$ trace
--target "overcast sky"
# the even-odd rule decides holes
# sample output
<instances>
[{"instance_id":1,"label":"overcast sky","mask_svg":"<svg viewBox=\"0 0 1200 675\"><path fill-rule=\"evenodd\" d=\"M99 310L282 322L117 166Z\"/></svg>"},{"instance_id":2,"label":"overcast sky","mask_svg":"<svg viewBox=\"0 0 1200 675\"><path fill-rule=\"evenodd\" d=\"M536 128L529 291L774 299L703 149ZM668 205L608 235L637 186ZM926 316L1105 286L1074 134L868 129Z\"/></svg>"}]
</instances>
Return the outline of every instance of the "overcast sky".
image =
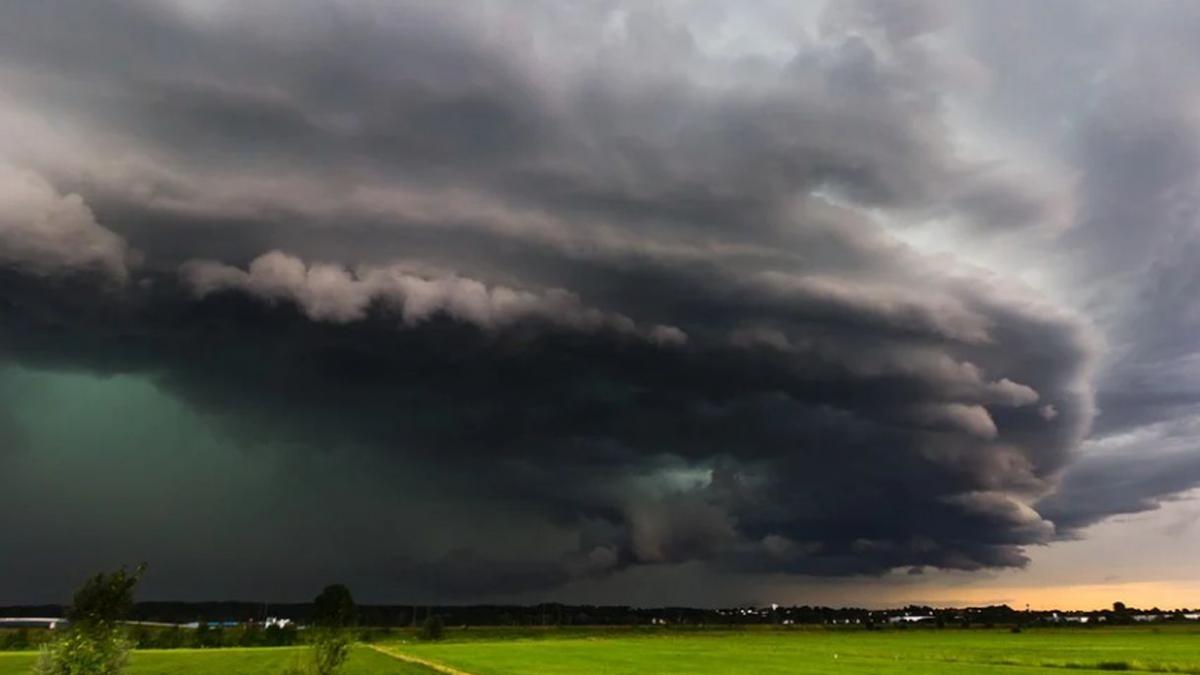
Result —
<instances>
[{"instance_id":1,"label":"overcast sky","mask_svg":"<svg viewBox=\"0 0 1200 675\"><path fill-rule=\"evenodd\" d=\"M1193 2L851 0L828 3L604 0L507 2L13 0L0 6L0 604L62 600L84 574L147 560L146 598L304 600L329 581L347 582L361 600L381 602L817 603L881 606L908 602L1200 606L1194 490L1200 483L1200 5Z\"/></svg>"}]
</instances>

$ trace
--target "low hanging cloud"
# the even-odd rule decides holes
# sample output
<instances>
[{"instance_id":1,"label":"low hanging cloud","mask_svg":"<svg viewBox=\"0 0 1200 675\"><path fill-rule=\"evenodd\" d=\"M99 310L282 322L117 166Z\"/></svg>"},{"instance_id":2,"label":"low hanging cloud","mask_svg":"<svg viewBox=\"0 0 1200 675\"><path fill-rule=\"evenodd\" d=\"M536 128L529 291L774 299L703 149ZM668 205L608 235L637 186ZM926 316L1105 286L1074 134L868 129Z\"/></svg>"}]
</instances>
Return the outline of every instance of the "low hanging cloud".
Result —
<instances>
[{"instance_id":1,"label":"low hanging cloud","mask_svg":"<svg viewBox=\"0 0 1200 675\"><path fill-rule=\"evenodd\" d=\"M340 265L322 263L308 265L296 257L276 251L255 258L246 271L211 261L191 261L180 268L184 280L200 298L220 290L241 289L266 301L293 301L312 320L339 323L364 320L374 302L396 310L408 325L418 324L440 314L493 331L521 321L539 320L561 327L584 331L605 330L640 336L662 345L687 343L687 335L676 327L658 325L642 332L628 317L582 306L576 296L557 288L540 294L499 286L489 287L479 281L445 273L425 278L400 265L380 268L366 266L353 274Z\"/></svg>"},{"instance_id":2,"label":"low hanging cloud","mask_svg":"<svg viewBox=\"0 0 1200 675\"><path fill-rule=\"evenodd\" d=\"M44 276L94 272L114 282L122 283L128 279L131 254L123 238L100 225L80 194L60 194L45 178L30 170L21 170L0 160L0 267L16 268L27 273Z\"/></svg>"},{"instance_id":3,"label":"low hanging cloud","mask_svg":"<svg viewBox=\"0 0 1200 675\"><path fill-rule=\"evenodd\" d=\"M11 166L0 173L0 359L29 368L146 378L199 414L240 448L283 447L298 466L338 451L365 477L337 484L353 498L329 522L372 519L425 502L365 508L358 488L391 495L387 476L413 476L455 514L418 513L429 536L343 543L376 588L417 578L443 598L526 593L668 564L700 565L715 574L855 575L921 567L972 570L1025 565L1025 548L1072 536L1109 515L1150 508L1200 481L1181 444L1171 476L1150 471L1121 499L1087 487L1115 479L1125 464L1093 454L1099 440L1198 406L1189 388L1159 386L1195 349L1153 329L1165 317L1187 329L1192 248L1168 246L1185 228L1196 165L1186 148L1144 158L1173 188L1171 205L1150 185L1123 182L1128 138L1186 138L1187 115L1145 119L1110 90L1148 71L1146 64L1111 64L1070 27L1086 7L1066 2L1052 14L1079 60L1114 77L1062 77L1102 89L1059 98L990 28L1037 33L1020 3L854 2L807 9L765 2L761 14L738 7L520 4L347 3L326 9L286 2L248 7L107 0L66 4L94 28L86 46L56 22L61 2L0 8L0 115L26 132L0 137ZM1138 212L1154 222L1141 269L1112 262ZM1127 4L1099 29L1126 36L1161 26L1157 13ZM1077 135L1025 116L1026 90L1005 90L1018 77ZM300 578L327 572L328 563L280 559ZM1148 269L1158 282L1122 296L1125 281ZM288 485L261 486L287 502ZM1135 359L1109 359L1115 342ZM1121 401L1121 390L1161 395ZM1129 204L1110 209L1115 185Z\"/></svg>"}]
</instances>

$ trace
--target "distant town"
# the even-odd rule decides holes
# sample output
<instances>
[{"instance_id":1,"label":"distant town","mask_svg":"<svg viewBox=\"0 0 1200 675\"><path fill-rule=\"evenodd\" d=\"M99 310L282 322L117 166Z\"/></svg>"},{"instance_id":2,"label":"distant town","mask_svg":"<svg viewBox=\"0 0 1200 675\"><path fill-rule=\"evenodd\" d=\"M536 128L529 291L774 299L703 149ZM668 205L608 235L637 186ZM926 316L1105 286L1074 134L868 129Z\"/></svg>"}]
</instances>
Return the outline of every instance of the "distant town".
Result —
<instances>
[{"instance_id":1,"label":"distant town","mask_svg":"<svg viewBox=\"0 0 1200 675\"><path fill-rule=\"evenodd\" d=\"M1023 610L1004 605L962 608L940 608L916 605L893 609L833 608L820 606L749 606L713 609L678 607L641 608L626 606L571 605L552 603L525 606L507 605L429 606L395 605L363 605L358 608L360 625L381 628L414 626L429 616L437 616L448 626L663 626L812 625L873 627L927 627L1068 626L1119 625L1164 622L1200 622L1200 609L1134 608L1117 601L1109 608L1089 611ZM311 615L312 605L305 603L203 602L144 602L134 605L129 623L136 626L218 630L235 628L286 631L302 629ZM65 607L56 605L0 607L0 628L31 628L54 629L65 624Z\"/></svg>"}]
</instances>

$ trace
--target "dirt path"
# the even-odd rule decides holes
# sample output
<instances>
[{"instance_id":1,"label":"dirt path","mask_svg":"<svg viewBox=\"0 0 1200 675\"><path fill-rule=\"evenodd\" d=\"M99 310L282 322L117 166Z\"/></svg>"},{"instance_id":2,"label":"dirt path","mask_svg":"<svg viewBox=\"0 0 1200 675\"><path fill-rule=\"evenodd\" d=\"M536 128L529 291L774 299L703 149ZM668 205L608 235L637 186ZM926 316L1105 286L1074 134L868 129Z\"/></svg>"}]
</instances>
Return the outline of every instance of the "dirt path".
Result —
<instances>
[{"instance_id":1,"label":"dirt path","mask_svg":"<svg viewBox=\"0 0 1200 675\"><path fill-rule=\"evenodd\" d=\"M402 661L423 666L437 672L449 675L473 675L472 673L398 651L375 645L366 645L371 649L392 658Z\"/></svg>"}]
</instances>

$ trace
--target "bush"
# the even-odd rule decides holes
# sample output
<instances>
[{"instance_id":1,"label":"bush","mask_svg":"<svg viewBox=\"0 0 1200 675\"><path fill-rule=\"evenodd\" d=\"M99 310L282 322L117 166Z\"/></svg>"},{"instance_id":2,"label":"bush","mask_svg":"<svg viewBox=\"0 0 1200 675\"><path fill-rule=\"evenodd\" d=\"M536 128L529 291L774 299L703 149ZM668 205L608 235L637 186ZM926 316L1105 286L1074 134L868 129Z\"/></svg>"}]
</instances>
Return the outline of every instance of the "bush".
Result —
<instances>
[{"instance_id":1,"label":"bush","mask_svg":"<svg viewBox=\"0 0 1200 675\"><path fill-rule=\"evenodd\" d=\"M0 631L0 650L24 650L29 648L32 644L29 630L22 627L21 629Z\"/></svg>"},{"instance_id":2,"label":"bush","mask_svg":"<svg viewBox=\"0 0 1200 675\"><path fill-rule=\"evenodd\" d=\"M262 629L255 626L246 626L241 631L237 639L237 645L244 647L251 647L264 645L264 635Z\"/></svg>"},{"instance_id":3,"label":"bush","mask_svg":"<svg viewBox=\"0 0 1200 675\"><path fill-rule=\"evenodd\" d=\"M314 636L312 648L313 667L316 675L332 675L338 671L348 658L351 642L350 634L343 629L324 629L318 631Z\"/></svg>"},{"instance_id":4,"label":"bush","mask_svg":"<svg viewBox=\"0 0 1200 675\"><path fill-rule=\"evenodd\" d=\"M118 630L108 627L89 630L73 628L67 630L65 635L44 647L34 670L35 675L118 675L123 672L132 645Z\"/></svg>"},{"instance_id":5,"label":"bush","mask_svg":"<svg viewBox=\"0 0 1200 675\"><path fill-rule=\"evenodd\" d=\"M182 647L185 643L186 637L182 629L178 626L173 627L159 632L157 647L167 649L174 649Z\"/></svg>"},{"instance_id":6,"label":"bush","mask_svg":"<svg viewBox=\"0 0 1200 675\"><path fill-rule=\"evenodd\" d=\"M282 628L277 625L270 625L263 633L263 643L267 646L277 647L278 646L290 646L296 643L297 635L296 629L292 627Z\"/></svg>"}]
</instances>

